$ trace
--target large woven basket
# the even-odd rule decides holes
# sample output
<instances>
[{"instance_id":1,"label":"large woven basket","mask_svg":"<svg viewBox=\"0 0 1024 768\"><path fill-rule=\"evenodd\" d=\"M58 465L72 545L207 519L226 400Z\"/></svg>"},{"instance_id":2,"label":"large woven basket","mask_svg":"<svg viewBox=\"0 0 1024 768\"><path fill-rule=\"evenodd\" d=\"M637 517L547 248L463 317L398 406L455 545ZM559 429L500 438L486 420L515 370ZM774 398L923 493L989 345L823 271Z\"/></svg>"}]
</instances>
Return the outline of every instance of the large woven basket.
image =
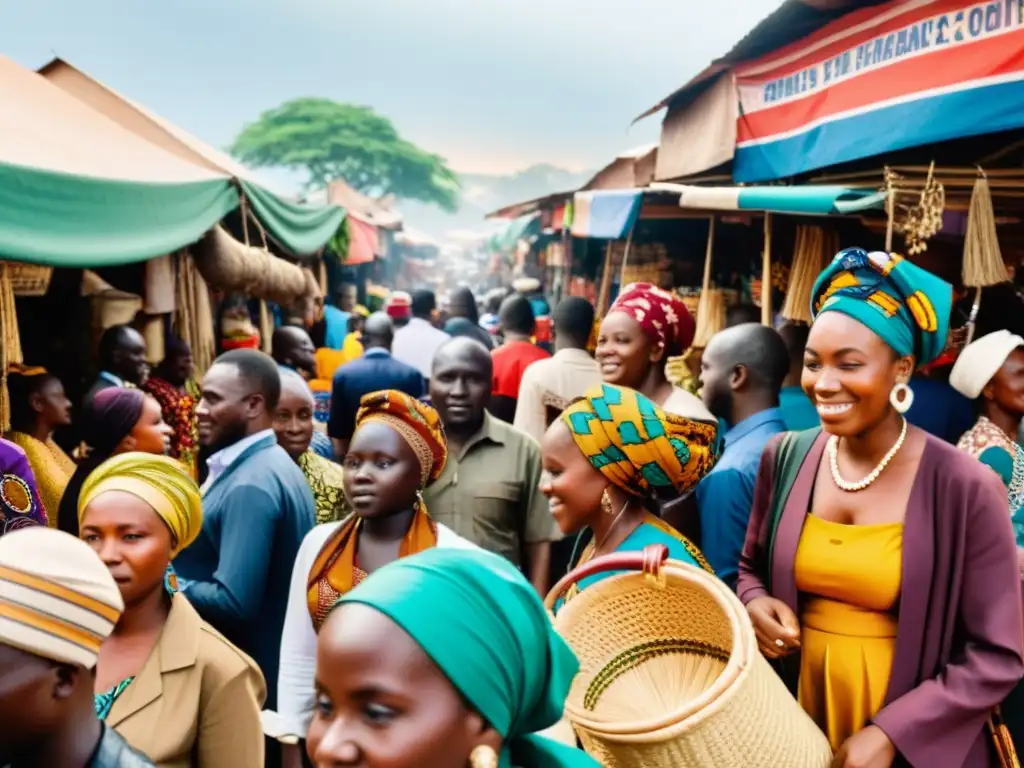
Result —
<instances>
[{"instance_id":1,"label":"large woven basket","mask_svg":"<svg viewBox=\"0 0 1024 768\"><path fill-rule=\"evenodd\" d=\"M701 569L667 559L668 549L659 545L638 553L622 553L596 559L566 576L545 600L550 610L570 585L597 572L635 571L611 576L587 587L561 608L554 620L556 628L576 653L581 665L564 708L587 752L608 768L828 768L833 757L826 737L804 712L758 650L753 628L742 604L726 585Z\"/></svg>"}]
</instances>

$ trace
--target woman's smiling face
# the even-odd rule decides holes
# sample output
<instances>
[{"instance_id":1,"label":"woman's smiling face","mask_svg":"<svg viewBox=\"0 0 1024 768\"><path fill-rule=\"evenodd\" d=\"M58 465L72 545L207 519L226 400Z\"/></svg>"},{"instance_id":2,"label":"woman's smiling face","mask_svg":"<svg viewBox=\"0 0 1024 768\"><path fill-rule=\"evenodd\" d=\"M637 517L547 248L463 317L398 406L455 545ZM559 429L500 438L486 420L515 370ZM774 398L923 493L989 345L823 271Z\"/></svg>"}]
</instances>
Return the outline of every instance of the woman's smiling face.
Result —
<instances>
[{"instance_id":1,"label":"woman's smiling face","mask_svg":"<svg viewBox=\"0 0 1024 768\"><path fill-rule=\"evenodd\" d=\"M805 352L801 386L815 405L825 431L840 436L853 436L861 434L881 422L890 411L890 392L897 383L908 383L914 368L912 357L900 357L875 333L866 326L843 313L831 311L820 315L811 327Z\"/></svg>"},{"instance_id":2,"label":"woman's smiling face","mask_svg":"<svg viewBox=\"0 0 1024 768\"><path fill-rule=\"evenodd\" d=\"M640 387L653 364L663 357L663 351L652 342L635 319L624 312L615 311L609 313L601 323L595 354L595 358L600 367L603 380L607 383L634 388Z\"/></svg>"}]
</instances>

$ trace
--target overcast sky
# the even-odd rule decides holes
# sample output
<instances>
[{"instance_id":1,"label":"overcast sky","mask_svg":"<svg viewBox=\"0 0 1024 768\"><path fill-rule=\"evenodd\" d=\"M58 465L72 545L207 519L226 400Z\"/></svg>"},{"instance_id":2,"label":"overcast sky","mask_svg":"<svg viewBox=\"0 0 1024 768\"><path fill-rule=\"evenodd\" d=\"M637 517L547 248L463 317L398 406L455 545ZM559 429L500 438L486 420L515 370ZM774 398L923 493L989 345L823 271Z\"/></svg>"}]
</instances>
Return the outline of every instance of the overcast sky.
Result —
<instances>
[{"instance_id":1,"label":"overcast sky","mask_svg":"<svg viewBox=\"0 0 1024 768\"><path fill-rule=\"evenodd\" d=\"M317 96L369 105L393 120L400 133L443 156L459 171L508 173L541 161L573 169L600 168L619 151L657 139L657 117L630 128L630 121L725 52L757 22L780 4L780 0L247 0L24 0L0 4L0 53L36 69L56 54L209 142L222 147L262 111L296 96Z\"/></svg>"}]
</instances>

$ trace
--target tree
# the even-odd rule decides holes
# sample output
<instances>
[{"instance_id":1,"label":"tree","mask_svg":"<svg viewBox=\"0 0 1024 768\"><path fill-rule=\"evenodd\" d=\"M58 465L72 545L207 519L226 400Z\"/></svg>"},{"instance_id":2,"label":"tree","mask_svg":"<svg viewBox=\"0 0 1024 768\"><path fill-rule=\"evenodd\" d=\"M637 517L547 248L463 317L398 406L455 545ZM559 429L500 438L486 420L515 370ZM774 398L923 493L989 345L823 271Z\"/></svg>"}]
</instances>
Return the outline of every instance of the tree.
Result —
<instances>
[{"instance_id":1,"label":"tree","mask_svg":"<svg viewBox=\"0 0 1024 768\"><path fill-rule=\"evenodd\" d=\"M459 180L442 157L428 152L401 137L390 120L363 106L339 103L319 98L301 98L292 100L261 114L257 120L245 126L230 149L231 154L253 168L278 167L305 172L307 188L324 186L334 178L343 178L349 185L365 194L376 196L392 194L400 198L436 204L450 213L458 208Z\"/></svg>"}]
</instances>

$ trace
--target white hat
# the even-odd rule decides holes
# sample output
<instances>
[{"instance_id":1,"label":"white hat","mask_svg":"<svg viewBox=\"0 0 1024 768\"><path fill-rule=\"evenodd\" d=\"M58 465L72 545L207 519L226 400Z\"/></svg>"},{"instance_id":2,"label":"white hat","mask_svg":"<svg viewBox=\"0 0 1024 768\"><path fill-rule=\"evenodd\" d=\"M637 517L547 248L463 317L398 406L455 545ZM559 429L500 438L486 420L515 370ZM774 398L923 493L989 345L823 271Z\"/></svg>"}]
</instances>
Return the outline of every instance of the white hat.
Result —
<instances>
[{"instance_id":1,"label":"white hat","mask_svg":"<svg viewBox=\"0 0 1024 768\"><path fill-rule=\"evenodd\" d=\"M101 644L110 635L124 608L122 596L107 567L86 543L66 533L40 526L35 526L10 532L0 538L0 642L38 656L91 669L96 665Z\"/></svg>"},{"instance_id":2,"label":"white hat","mask_svg":"<svg viewBox=\"0 0 1024 768\"><path fill-rule=\"evenodd\" d=\"M951 372L949 380L950 385L962 394L973 400L978 398L984 388L991 380L1015 349L1024 345L1024 338L1004 330L999 330L975 340L961 351Z\"/></svg>"}]
</instances>

